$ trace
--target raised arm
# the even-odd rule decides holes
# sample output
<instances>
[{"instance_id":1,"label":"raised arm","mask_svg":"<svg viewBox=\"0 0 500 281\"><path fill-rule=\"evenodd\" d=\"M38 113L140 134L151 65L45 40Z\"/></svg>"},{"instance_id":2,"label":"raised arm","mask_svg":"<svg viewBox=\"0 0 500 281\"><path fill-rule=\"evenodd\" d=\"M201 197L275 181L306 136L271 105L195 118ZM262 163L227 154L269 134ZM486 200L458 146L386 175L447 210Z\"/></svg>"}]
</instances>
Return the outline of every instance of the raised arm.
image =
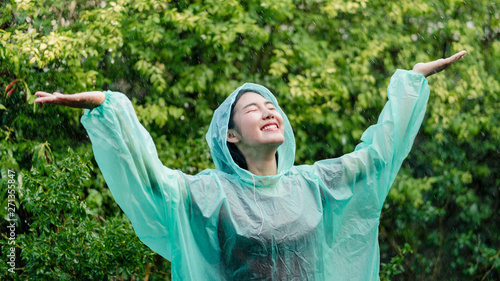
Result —
<instances>
[{"instance_id":1,"label":"raised arm","mask_svg":"<svg viewBox=\"0 0 500 281\"><path fill-rule=\"evenodd\" d=\"M95 91L68 95L57 93L35 92L38 97L35 101L39 103L46 103L86 109L81 121L88 133L91 140L95 158L110 190L115 200L131 221L138 237L153 250L171 260L171 250L173 246L175 224L180 221L178 217L186 207L182 207L186 200L185 176L180 172L166 168L159 160L154 142L144 127L139 123L133 107L129 99L121 93L108 91L104 92Z\"/></svg>"},{"instance_id":2,"label":"raised arm","mask_svg":"<svg viewBox=\"0 0 500 281\"><path fill-rule=\"evenodd\" d=\"M426 77L443 70L464 56L466 52L462 51L448 58L425 63L417 63L411 71L398 70L391 79L391 82L387 90L389 99L379 117L377 124L369 127L363 134L360 143L354 152L345 155L339 159L329 159L316 162L314 166L324 183L325 189L323 193L326 198L332 198L336 200L346 200L353 196L358 199L352 199L351 204L355 201L367 205L369 201L371 206L381 206L400 168L403 161L407 156L412 146L415 137L423 120L430 91Z\"/></svg>"},{"instance_id":3,"label":"raised arm","mask_svg":"<svg viewBox=\"0 0 500 281\"><path fill-rule=\"evenodd\" d=\"M354 153L343 156L343 162L351 176L353 183L362 179L377 185L375 192L381 205L384 200L388 191L394 180L404 160L409 153L423 120L430 91L427 80L424 78L441 71L445 69L465 55L465 50L447 58L425 63L418 63L414 66L413 71L406 71L398 70L391 79L391 82L387 89L389 100L380 115L377 124L369 127L364 133L359 144Z\"/></svg>"},{"instance_id":4,"label":"raised arm","mask_svg":"<svg viewBox=\"0 0 500 281\"><path fill-rule=\"evenodd\" d=\"M437 73L442 71L458 60L464 57L467 53L465 50L460 52L459 52L445 59L439 59L431 62L425 63L418 63L414 66L413 71L417 73L423 74L426 77Z\"/></svg>"},{"instance_id":5,"label":"raised arm","mask_svg":"<svg viewBox=\"0 0 500 281\"><path fill-rule=\"evenodd\" d=\"M38 98L34 101L41 104L45 103L66 106L76 108L81 108L92 109L102 104L105 99L105 95L102 91L97 91L85 92L73 94L64 94L56 92L52 93L41 91L37 91L35 94Z\"/></svg>"}]
</instances>

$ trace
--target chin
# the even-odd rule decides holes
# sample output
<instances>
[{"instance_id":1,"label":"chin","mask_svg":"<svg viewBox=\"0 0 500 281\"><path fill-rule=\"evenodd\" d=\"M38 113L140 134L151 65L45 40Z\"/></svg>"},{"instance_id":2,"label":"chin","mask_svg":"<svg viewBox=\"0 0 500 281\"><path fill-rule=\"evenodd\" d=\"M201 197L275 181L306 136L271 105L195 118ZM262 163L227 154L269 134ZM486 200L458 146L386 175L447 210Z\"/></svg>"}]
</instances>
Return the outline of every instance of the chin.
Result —
<instances>
[{"instance_id":1,"label":"chin","mask_svg":"<svg viewBox=\"0 0 500 281\"><path fill-rule=\"evenodd\" d=\"M274 140L271 140L269 143L269 144L276 145L278 146L284 143L284 138L278 138Z\"/></svg>"}]
</instances>

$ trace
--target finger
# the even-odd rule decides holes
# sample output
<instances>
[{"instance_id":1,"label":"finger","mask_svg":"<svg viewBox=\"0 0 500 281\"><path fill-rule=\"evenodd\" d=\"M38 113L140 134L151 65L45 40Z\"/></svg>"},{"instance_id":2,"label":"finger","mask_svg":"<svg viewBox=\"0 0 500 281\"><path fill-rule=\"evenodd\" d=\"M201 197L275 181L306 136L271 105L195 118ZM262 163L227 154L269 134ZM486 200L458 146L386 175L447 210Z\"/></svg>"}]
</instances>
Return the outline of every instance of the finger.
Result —
<instances>
[{"instance_id":1,"label":"finger","mask_svg":"<svg viewBox=\"0 0 500 281\"><path fill-rule=\"evenodd\" d=\"M47 92L41 91L37 91L36 93L35 91L35 96L41 97L46 96L51 96L52 94Z\"/></svg>"},{"instance_id":2,"label":"finger","mask_svg":"<svg viewBox=\"0 0 500 281\"><path fill-rule=\"evenodd\" d=\"M457 53L450 57L450 58L452 61L456 61L456 60L460 59L466 55L468 53L464 50L462 51Z\"/></svg>"},{"instance_id":3,"label":"finger","mask_svg":"<svg viewBox=\"0 0 500 281\"><path fill-rule=\"evenodd\" d=\"M442 61L445 63L439 63L436 70L437 70L437 72L441 71L457 61L463 57L467 52L465 50L460 52L459 52L445 59L437 60L436 62Z\"/></svg>"},{"instance_id":4,"label":"finger","mask_svg":"<svg viewBox=\"0 0 500 281\"><path fill-rule=\"evenodd\" d=\"M39 91L35 93L36 98L37 97L34 102L37 103L42 103L47 101L47 98L49 98L53 96L52 94L45 92Z\"/></svg>"},{"instance_id":5,"label":"finger","mask_svg":"<svg viewBox=\"0 0 500 281\"><path fill-rule=\"evenodd\" d=\"M58 104L59 100L57 96L49 95L51 96L39 97L33 102L38 103L45 103Z\"/></svg>"},{"instance_id":6,"label":"finger","mask_svg":"<svg viewBox=\"0 0 500 281\"><path fill-rule=\"evenodd\" d=\"M35 103L44 103L48 101L48 99L44 97L39 97L35 99L34 102Z\"/></svg>"},{"instance_id":7,"label":"finger","mask_svg":"<svg viewBox=\"0 0 500 281\"><path fill-rule=\"evenodd\" d=\"M62 96L65 95L59 92L49 93L50 92L41 91L37 91L36 93L35 91L35 96L43 97L50 96Z\"/></svg>"}]
</instances>

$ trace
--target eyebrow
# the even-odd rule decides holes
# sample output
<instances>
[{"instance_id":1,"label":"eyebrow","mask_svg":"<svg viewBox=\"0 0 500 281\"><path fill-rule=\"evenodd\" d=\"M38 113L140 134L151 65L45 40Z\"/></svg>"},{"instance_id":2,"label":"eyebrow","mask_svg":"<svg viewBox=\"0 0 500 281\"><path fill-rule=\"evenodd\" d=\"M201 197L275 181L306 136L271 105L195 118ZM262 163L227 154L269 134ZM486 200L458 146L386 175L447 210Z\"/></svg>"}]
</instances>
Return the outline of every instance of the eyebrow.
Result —
<instances>
[{"instance_id":1,"label":"eyebrow","mask_svg":"<svg viewBox=\"0 0 500 281\"><path fill-rule=\"evenodd\" d=\"M258 106L258 104L254 102L250 103L246 105L242 108L242 110L248 107L253 106ZM265 104L266 105L270 104L274 106L274 104L270 101L266 101Z\"/></svg>"}]
</instances>

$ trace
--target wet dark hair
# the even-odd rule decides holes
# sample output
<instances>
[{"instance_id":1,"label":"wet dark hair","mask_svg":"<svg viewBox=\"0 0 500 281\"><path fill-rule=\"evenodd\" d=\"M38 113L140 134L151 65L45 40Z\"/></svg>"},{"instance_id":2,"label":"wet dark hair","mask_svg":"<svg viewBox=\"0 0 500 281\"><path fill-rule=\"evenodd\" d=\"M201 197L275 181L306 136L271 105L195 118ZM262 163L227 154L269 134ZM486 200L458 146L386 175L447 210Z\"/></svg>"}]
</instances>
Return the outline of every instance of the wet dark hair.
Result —
<instances>
[{"instance_id":1,"label":"wet dark hair","mask_svg":"<svg viewBox=\"0 0 500 281\"><path fill-rule=\"evenodd\" d=\"M230 153L235 163L242 168L248 170L248 166L245 158L243 154L234 143L227 142L227 145ZM247 93L248 92L253 92L263 96L262 94L255 90L243 89L238 92L232 105L231 106L230 116L228 124L228 129L234 129L239 132L239 128L236 127L234 120L234 109L236 104L243 94ZM278 163L278 154L276 151L276 163Z\"/></svg>"},{"instance_id":2,"label":"wet dark hair","mask_svg":"<svg viewBox=\"0 0 500 281\"><path fill-rule=\"evenodd\" d=\"M248 166L245 158L241 151L238 148L234 143L227 142L227 145L230 153L233 159L237 165L244 169L248 170ZM239 128L237 128L234 122L234 109L236 104L243 94L247 93L248 92L254 92L256 91L242 89L244 90L240 90L236 96L234 101L231 107L230 116L228 124L228 129L234 129L239 132ZM259 94L261 93L255 92Z\"/></svg>"}]
</instances>

